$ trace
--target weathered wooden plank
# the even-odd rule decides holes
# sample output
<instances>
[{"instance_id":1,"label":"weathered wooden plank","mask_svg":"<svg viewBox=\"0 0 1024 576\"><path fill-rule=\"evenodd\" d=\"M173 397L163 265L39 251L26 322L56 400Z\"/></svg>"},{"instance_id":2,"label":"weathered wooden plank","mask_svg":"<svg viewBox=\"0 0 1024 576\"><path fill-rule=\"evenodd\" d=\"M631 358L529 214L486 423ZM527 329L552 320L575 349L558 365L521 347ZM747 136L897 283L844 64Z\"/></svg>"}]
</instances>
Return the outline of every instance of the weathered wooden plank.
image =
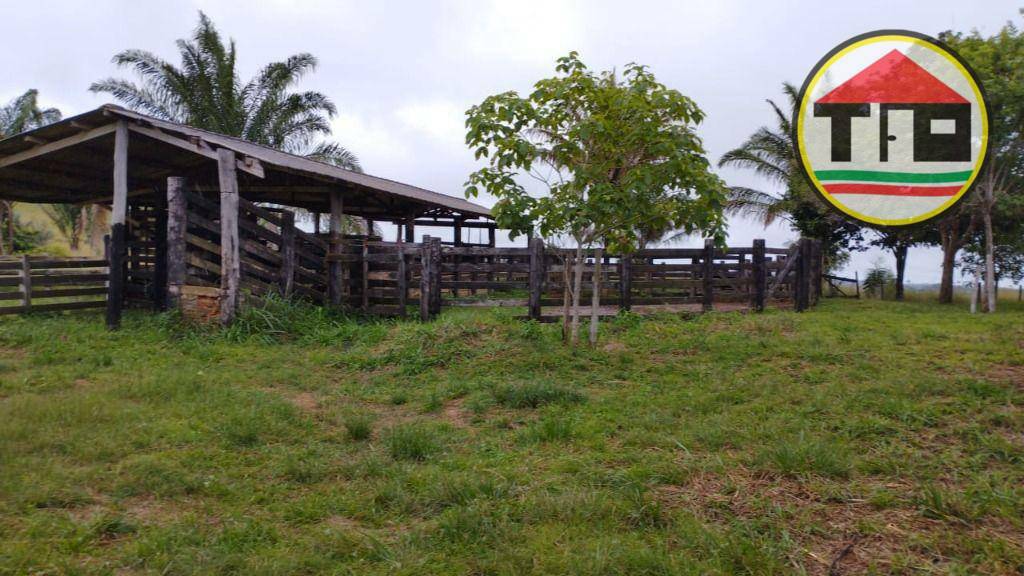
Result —
<instances>
[{"instance_id":1,"label":"weathered wooden plank","mask_svg":"<svg viewBox=\"0 0 1024 576\"><path fill-rule=\"evenodd\" d=\"M97 138L115 132L122 123L118 122L102 126L72 135L62 139L31 148L25 151L13 154L0 158L0 169L41 156Z\"/></svg>"},{"instance_id":2,"label":"weathered wooden plank","mask_svg":"<svg viewBox=\"0 0 1024 576\"><path fill-rule=\"evenodd\" d=\"M765 303L765 299L767 275L765 264L765 239L756 239L753 241L752 254L752 274L751 307L756 312L763 312Z\"/></svg>"},{"instance_id":3,"label":"weathered wooden plank","mask_svg":"<svg viewBox=\"0 0 1024 576\"><path fill-rule=\"evenodd\" d=\"M33 270L46 269L89 268L105 268L108 264L107 260L97 259L51 259L53 258L40 259L28 257L30 263ZM21 259L14 261L6 261L0 262L0 271L4 271L8 270L18 272L21 270L23 265Z\"/></svg>"},{"instance_id":4,"label":"weathered wooden plank","mask_svg":"<svg viewBox=\"0 0 1024 576\"><path fill-rule=\"evenodd\" d=\"M106 307L107 303L105 299L97 300L71 302L39 304L34 305L27 311L32 312L44 312L68 310L76 310ZM27 312L25 308L21 306L15 307L0 307L0 315L22 313Z\"/></svg>"},{"instance_id":5,"label":"weathered wooden plank","mask_svg":"<svg viewBox=\"0 0 1024 576\"><path fill-rule=\"evenodd\" d=\"M279 287L283 296L290 296L293 290L296 262L295 237L296 230L295 225L295 213L290 211L283 211L281 215L281 233L280 258Z\"/></svg>"},{"instance_id":6,"label":"weathered wooden plank","mask_svg":"<svg viewBox=\"0 0 1024 576\"><path fill-rule=\"evenodd\" d=\"M106 287L98 286L97 287L81 288L65 288L37 290L33 289L32 293L32 297L36 299L53 298L106 295Z\"/></svg>"},{"instance_id":7,"label":"weathered wooden plank","mask_svg":"<svg viewBox=\"0 0 1024 576\"><path fill-rule=\"evenodd\" d=\"M329 257L335 255L343 248L344 240L342 235L343 199L341 191L331 191L330 196L330 206L331 210L329 219L330 241L328 252ZM328 293L331 304L340 306L343 296L343 265L339 262L328 259Z\"/></svg>"},{"instance_id":8,"label":"weathered wooden plank","mask_svg":"<svg viewBox=\"0 0 1024 576\"><path fill-rule=\"evenodd\" d=\"M541 313L541 299L545 275L545 259L544 252L545 248L543 240L539 237L531 237L529 244L530 251L529 270L529 297L528 316L533 319L539 320Z\"/></svg>"},{"instance_id":9,"label":"weathered wooden plank","mask_svg":"<svg viewBox=\"0 0 1024 576\"><path fill-rule=\"evenodd\" d=\"M124 296L125 276L125 248L126 236L125 221L127 214L128 176L128 156L129 136L127 123L122 119L115 123L115 138L112 179L113 183L113 196L111 214L110 270L106 306L106 322L108 329L116 329L120 327Z\"/></svg>"},{"instance_id":10,"label":"weathered wooden plank","mask_svg":"<svg viewBox=\"0 0 1024 576\"><path fill-rule=\"evenodd\" d=\"M241 278L239 245L239 225L238 188L235 152L222 147L217 151L221 226L220 236L221 258L221 281L220 320L222 324L227 325L233 321L237 312L239 283Z\"/></svg>"},{"instance_id":11,"label":"weathered wooden plank","mask_svg":"<svg viewBox=\"0 0 1024 576\"><path fill-rule=\"evenodd\" d=\"M32 297L32 271L31 264L28 257L23 254L22 259L21 278L20 287L22 298L22 305L26 310L30 309ZM13 215L9 216L13 219Z\"/></svg>"}]
</instances>

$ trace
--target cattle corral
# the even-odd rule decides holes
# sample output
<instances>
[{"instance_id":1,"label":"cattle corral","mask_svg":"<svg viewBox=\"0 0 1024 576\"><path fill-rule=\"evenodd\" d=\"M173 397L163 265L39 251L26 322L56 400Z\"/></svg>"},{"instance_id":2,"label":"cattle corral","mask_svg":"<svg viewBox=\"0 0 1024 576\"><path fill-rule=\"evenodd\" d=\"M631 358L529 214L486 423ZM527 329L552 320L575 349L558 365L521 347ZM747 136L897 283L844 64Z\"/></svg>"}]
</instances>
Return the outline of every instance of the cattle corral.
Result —
<instances>
[{"instance_id":1,"label":"cattle corral","mask_svg":"<svg viewBox=\"0 0 1024 576\"><path fill-rule=\"evenodd\" d=\"M417 307L422 320L436 315L444 305L514 305L526 308L528 319L549 320L566 304L566 266L575 250L545 245L540 238L531 238L521 247L496 247L495 226L488 209L462 199L296 157L230 137L160 120L108 105L97 110L0 142L0 196L11 201L105 206L111 210L111 228L104 259L27 258L0 261L0 299L17 302L0 308L0 313L106 307L108 326L118 327L123 306L182 310L191 317L230 323L241 301L274 293L375 315L406 316ZM599 313L712 310L788 305L803 311L821 296L822 257L819 243L804 238L789 248L770 248L761 239L746 247L717 247L709 241L703 248L647 248L628 256L585 253L582 302L589 305L595 284L601 295ZM374 222L389 222L399 227L396 242L386 242L373 234ZM451 242L425 235L416 243L415 226L451 228ZM364 234L345 234L343 218L362 218ZM464 230L487 230L486 242L472 244L464 241ZM295 220L307 212L316 216L313 231L302 229ZM319 230L320 214L329 214L329 230Z\"/></svg>"}]
</instances>

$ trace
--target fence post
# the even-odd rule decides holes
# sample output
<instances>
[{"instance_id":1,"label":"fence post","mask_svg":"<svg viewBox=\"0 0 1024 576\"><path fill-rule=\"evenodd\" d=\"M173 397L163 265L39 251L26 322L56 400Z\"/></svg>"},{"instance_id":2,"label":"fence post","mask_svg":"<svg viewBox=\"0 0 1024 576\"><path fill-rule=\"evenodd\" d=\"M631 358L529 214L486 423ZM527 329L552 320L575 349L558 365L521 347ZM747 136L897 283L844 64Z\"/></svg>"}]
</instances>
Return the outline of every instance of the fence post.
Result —
<instances>
[{"instance_id":1,"label":"fence post","mask_svg":"<svg viewBox=\"0 0 1024 576\"><path fill-rule=\"evenodd\" d=\"M156 195L155 202L155 235L154 239L155 251L154 274L150 295L154 309L158 311L166 309L168 281L167 226L168 213L165 196Z\"/></svg>"},{"instance_id":2,"label":"fence post","mask_svg":"<svg viewBox=\"0 0 1024 576\"><path fill-rule=\"evenodd\" d=\"M398 241L398 266L396 274L397 286L398 308L398 315L403 318L407 315L408 274L404 249L404 242Z\"/></svg>"},{"instance_id":3,"label":"fence post","mask_svg":"<svg viewBox=\"0 0 1024 576\"><path fill-rule=\"evenodd\" d=\"M238 189L235 154L231 149L221 148L218 152L218 169L220 193L221 237L221 289L220 318L222 325L230 324L235 318L238 302L240 275L238 220L239 214Z\"/></svg>"},{"instance_id":4,"label":"fence post","mask_svg":"<svg viewBox=\"0 0 1024 576\"><path fill-rule=\"evenodd\" d=\"M361 304L364 311L369 309L369 249L368 244L369 242L368 237L362 239L361 254Z\"/></svg>"},{"instance_id":5,"label":"fence post","mask_svg":"<svg viewBox=\"0 0 1024 576\"><path fill-rule=\"evenodd\" d=\"M632 276L633 253L628 253L621 256L619 261L620 269L620 309L628 311L631 310Z\"/></svg>"},{"instance_id":6,"label":"fence post","mask_svg":"<svg viewBox=\"0 0 1024 576\"><path fill-rule=\"evenodd\" d=\"M438 315L441 311L442 300L441 293L441 264L442 260L441 243L440 237L431 237L429 244L432 265L431 284L429 293L430 311L430 315Z\"/></svg>"},{"instance_id":7,"label":"fence post","mask_svg":"<svg viewBox=\"0 0 1024 576\"><path fill-rule=\"evenodd\" d=\"M703 259L702 257L703 283L702 306L704 311L711 311L713 308L713 285L714 263L714 253L715 247L713 239L709 238L705 240Z\"/></svg>"},{"instance_id":8,"label":"fence post","mask_svg":"<svg viewBox=\"0 0 1024 576\"><path fill-rule=\"evenodd\" d=\"M805 311L809 306L810 292L812 251L810 238L800 238L799 245L798 261L796 264L796 272L794 302L795 310L799 312Z\"/></svg>"},{"instance_id":9,"label":"fence post","mask_svg":"<svg viewBox=\"0 0 1024 576\"><path fill-rule=\"evenodd\" d=\"M328 255L328 299L330 303L336 306L341 304L343 299L344 285L343 277L345 267L340 259L345 252L342 228L343 210L343 199L340 191L331 191L330 196L330 208L329 231L330 235Z\"/></svg>"},{"instance_id":10,"label":"fence post","mask_svg":"<svg viewBox=\"0 0 1024 576\"><path fill-rule=\"evenodd\" d=\"M185 178L179 177L168 177L167 182L167 220L166 245L167 274L166 307L173 310L179 307L182 288L186 281L187 265L186 261L187 245L187 201L186 194L187 182Z\"/></svg>"},{"instance_id":11,"label":"fence post","mask_svg":"<svg viewBox=\"0 0 1024 576\"><path fill-rule=\"evenodd\" d=\"M529 319L541 320L541 305L545 258L544 245L543 239L539 237L531 237L529 243L530 252L529 263Z\"/></svg>"},{"instance_id":12,"label":"fence post","mask_svg":"<svg viewBox=\"0 0 1024 576\"><path fill-rule=\"evenodd\" d=\"M820 299L822 294L822 273L823 265L822 258L823 254L821 241L817 239L812 239L812 245L811 280L811 296L810 300L812 305L816 305Z\"/></svg>"},{"instance_id":13,"label":"fence post","mask_svg":"<svg viewBox=\"0 0 1024 576\"><path fill-rule=\"evenodd\" d=\"M421 267L420 290L419 304L421 321L428 321L430 317L430 306L432 281L433 267L432 255L430 243L431 236L424 236L421 248Z\"/></svg>"},{"instance_id":14,"label":"fence post","mask_svg":"<svg viewBox=\"0 0 1024 576\"><path fill-rule=\"evenodd\" d=\"M31 264L28 255L23 254L21 258L21 302L24 312L29 312L31 305L31 294L32 290L31 271Z\"/></svg>"},{"instance_id":15,"label":"fence post","mask_svg":"<svg viewBox=\"0 0 1024 576\"><path fill-rule=\"evenodd\" d=\"M279 283L281 292L283 296L288 297L292 294L294 287L295 257L295 243L296 233L294 212L287 210L283 210L280 214L282 222L281 225L281 240L280 253L282 260Z\"/></svg>"},{"instance_id":16,"label":"fence post","mask_svg":"<svg viewBox=\"0 0 1024 576\"><path fill-rule=\"evenodd\" d=\"M765 239L754 239L752 249L752 259L751 282L753 283L752 290L752 307L755 312L763 312L765 304L765 295L767 280L765 254Z\"/></svg>"}]
</instances>

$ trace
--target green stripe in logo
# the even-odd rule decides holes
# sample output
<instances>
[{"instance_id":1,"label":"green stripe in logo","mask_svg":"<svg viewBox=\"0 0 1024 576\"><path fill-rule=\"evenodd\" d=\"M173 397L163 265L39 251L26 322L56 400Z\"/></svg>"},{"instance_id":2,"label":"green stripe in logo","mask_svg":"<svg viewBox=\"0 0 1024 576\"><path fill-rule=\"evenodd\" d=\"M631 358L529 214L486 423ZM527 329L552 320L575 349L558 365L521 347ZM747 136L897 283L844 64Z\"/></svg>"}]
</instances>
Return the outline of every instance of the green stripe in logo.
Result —
<instances>
[{"instance_id":1,"label":"green stripe in logo","mask_svg":"<svg viewBox=\"0 0 1024 576\"><path fill-rule=\"evenodd\" d=\"M966 181L973 174L972 170L956 172L926 173L912 173L854 170L824 170L815 172L816 177L823 181L847 181L870 182L901 183L954 183Z\"/></svg>"}]
</instances>

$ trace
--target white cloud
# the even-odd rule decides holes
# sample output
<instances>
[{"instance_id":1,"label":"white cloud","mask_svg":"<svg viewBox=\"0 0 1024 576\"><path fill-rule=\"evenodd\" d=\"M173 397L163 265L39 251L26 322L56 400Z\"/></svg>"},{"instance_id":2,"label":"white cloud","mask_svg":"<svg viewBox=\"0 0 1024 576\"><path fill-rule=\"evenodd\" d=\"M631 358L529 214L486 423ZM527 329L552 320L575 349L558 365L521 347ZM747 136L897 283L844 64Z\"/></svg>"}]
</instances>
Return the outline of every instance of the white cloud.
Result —
<instances>
[{"instance_id":1,"label":"white cloud","mask_svg":"<svg viewBox=\"0 0 1024 576\"><path fill-rule=\"evenodd\" d=\"M403 105L395 110L395 115L401 123L411 129L418 131L446 144L463 147L464 131L464 111L462 107L450 101L442 100L414 102Z\"/></svg>"},{"instance_id":2,"label":"white cloud","mask_svg":"<svg viewBox=\"0 0 1024 576\"><path fill-rule=\"evenodd\" d=\"M556 58L576 49L580 49L584 39L583 27L585 12L576 1L522 0L514 2L498 0L482 1L465 5L474 23L464 45L471 55L484 60L492 59L523 64L542 64L550 66Z\"/></svg>"},{"instance_id":3,"label":"white cloud","mask_svg":"<svg viewBox=\"0 0 1024 576\"><path fill-rule=\"evenodd\" d=\"M382 168L409 160L412 156L412 151L403 140L385 125L365 118L359 114L341 113L332 122L333 138L359 157L363 166L368 168L369 173L384 175Z\"/></svg>"}]
</instances>

